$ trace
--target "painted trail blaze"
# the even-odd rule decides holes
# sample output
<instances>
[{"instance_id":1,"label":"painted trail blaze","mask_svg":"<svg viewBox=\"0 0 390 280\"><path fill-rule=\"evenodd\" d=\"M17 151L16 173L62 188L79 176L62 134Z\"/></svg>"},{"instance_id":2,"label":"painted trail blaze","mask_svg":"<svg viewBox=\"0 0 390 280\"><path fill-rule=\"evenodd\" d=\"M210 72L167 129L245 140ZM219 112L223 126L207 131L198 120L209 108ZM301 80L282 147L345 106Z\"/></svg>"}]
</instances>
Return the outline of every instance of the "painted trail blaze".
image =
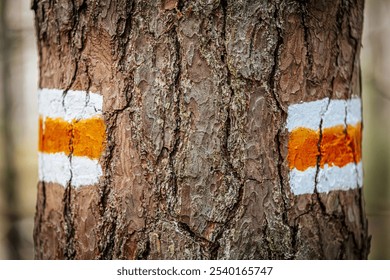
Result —
<instances>
[{"instance_id":1,"label":"painted trail blaze","mask_svg":"<svg viewBox=\"0 0 390 280\"><path fill-rule=\"evenodd\" d=\"M326 98L318 101L290 105L288 109L287 128L289 132L288 153L288 161L290 172L290 185L292 192L296 195L318 192L328 192L334 190L345 190L362 187L361 143L362 133L361 100L357 98L346 100L330 100Z\"/></svg>"},{"instance_id":2,"label":"painted trail blaze","mask_svg":"<svg viewBox=\"0 0 390 280\"><path fill-rule=\"evenodd\" d=\"M104 149L105 133L105 125L102 116L102 96L94 93L87 93L83 91L67 91L65 95L62 90L54 89L40 89L39 94L39 177L41 181L57 183L65 186L69 183L75 187L96 184L102 174L101 166L98 161Z\"/></svg>"}]
</instances>

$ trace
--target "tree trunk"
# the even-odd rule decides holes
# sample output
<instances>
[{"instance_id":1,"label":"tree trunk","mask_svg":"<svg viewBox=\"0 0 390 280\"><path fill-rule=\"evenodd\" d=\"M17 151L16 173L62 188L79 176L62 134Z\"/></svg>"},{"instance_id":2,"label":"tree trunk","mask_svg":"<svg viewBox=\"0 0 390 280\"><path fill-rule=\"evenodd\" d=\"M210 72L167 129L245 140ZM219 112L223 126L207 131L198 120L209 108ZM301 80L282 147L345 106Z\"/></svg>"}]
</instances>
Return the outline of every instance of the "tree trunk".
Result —
<instances>
[{"instance_id":1,"label":"tree trunk","mask_svg":"<svg viewBox=\"0 0 390 280\"><path fill-rule=\"evenodd\" d=\"M369 244L361 185L361 161L360 52L363 15L363 0L347 1L194 1L160 0L55 1L35 0L34 4L40 59L40 177L34 235L37 259L364 259L368 256Z\"/></svg>"}]
</instances>

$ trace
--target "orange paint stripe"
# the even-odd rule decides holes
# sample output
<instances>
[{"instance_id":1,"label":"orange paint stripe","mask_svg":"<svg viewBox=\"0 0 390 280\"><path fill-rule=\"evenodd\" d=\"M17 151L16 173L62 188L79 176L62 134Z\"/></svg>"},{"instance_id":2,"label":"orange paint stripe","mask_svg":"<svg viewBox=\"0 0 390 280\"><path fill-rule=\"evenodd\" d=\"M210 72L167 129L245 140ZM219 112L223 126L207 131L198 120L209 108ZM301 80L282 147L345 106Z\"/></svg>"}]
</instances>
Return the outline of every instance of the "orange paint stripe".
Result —
<instances>
[{"instance_id":1,"label":"orange paint stripe","mask_svg":"<svg viewBox=\"0 0 390 280\"><path fill-rule=\"evenodd\" d=\"M343 125L323 129L320 149L321 151L321 155L320 168L325 165L342 167L353 162L358 163L361 159L361 147L362 129L360 123L354 126L348 125L347 130ZM320 136L319 132L306 128L301 127L293 130L290 134L288 148L288 160L290 169L296 168L301 171L303 171L310 167L315 167L317 164L317 158L319 154L318 148L318 144Z\"/></svg>"},{"instance_id":2,"label":"orange paint stripe","mask_svg":"<svg viewBox=\"0 0 390 280\"><path fill-rule=\"evenodd\" d=\"M53 119L51 118L46 118L43 120L40 116L39 123L39 152L52 153L63 152L67 155L82 156L86 156L90 158L99 158L103 152L105 137L105 127L103 119L99 118L93 118L77 121L75 120L70 123L60 118Z\"/></svg>"},{"instance_id":3,"label":"orange paint stripe","mask_svg":"<svg viewBox=\"0 0 390 280\"><path fill-rule=\"evenodd\" d=\"M70 141L72 133L72 124L68 122L64 121L60 119L56 119L46 118L45 121L40 117L39 120L39 143L38 147L39 151L49 153L63 152L67 155L71 153Z\"/></svg>"}]
</instances>

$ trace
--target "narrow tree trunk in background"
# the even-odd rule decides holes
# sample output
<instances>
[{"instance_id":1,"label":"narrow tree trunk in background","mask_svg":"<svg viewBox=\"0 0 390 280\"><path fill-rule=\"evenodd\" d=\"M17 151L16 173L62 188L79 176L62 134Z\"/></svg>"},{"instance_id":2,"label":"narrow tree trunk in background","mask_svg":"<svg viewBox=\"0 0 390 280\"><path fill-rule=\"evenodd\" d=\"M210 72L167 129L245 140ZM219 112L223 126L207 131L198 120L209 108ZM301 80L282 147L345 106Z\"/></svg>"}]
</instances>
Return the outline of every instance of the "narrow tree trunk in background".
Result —
<instances>
[{"instance_id":1,"label":"narrow tree trunk in background","mask_svg":"<svg viewBox=\"0 0 390 280\"><path fill-rule=\"evenodd\" d=\"M102 112L105 128L104 152L98 159L103 174L97 184L81 185L74 182L77 170L70 171L70 180L62 185L54 180L42 179L39 184L34 236L37 259L260 259L365 259L368 254L367 226L360 187L321 193L319 188L323 154L321 141L326 138L322 128L326 112L318 125L319 138L315 145L313 193L294 194L291 185L291 163L288 159L290 135L286 125L292 104L322 100L350 100L361 96L359 55L361 44L363 1L208 1L127 1L116 0L98 1L37 0L32 4L35 12L40 60L40 89L62 89L64 96L81 92L96 93L103 98ZM73 131L69 143L71 165L76 151ZM345 128L345 140L349 137Z\"/></svg>"},{"instance_id":2,"label":"narrow tree trunk in background","mask_svg":"<svg viewBox=\"0 0 390 280\"><path fill-rule=\"evenodd\" d=\"M1 109L1 120L0 124L3 136L1 140L3 147L1 148L4 152L4 172L0 177L1 187L1 191L4 196L6 224L4 226L6 232L5 236L7 249L7 254L9 259L21 259L20 248L20 234L17 225L19 218L19 214L17 210L18 201L17 197L16 170L15 158L16 154L14 146L14 136L12 130L13 121L12 119L13 101L14 100L10 85L10 64L11 51L15 46L12 41L7 27L6 14L7 1L3 0L0 4L0 59L1 63L0 76L1 85L0 87L2 108Z\"/></svg>"}]
</instances>

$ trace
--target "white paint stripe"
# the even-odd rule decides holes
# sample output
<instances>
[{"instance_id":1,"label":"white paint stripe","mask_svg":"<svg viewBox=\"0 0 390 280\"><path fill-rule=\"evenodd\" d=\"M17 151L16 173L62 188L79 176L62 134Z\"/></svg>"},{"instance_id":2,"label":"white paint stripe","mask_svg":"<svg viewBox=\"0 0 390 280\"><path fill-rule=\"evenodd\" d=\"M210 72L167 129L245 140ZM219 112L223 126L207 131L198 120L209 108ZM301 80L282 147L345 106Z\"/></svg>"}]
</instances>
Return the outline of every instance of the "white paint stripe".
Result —
<instances>
[{"instance_id":1,"label":"white paint stripe","mask_svg":"<svg viewBox=\"0 0 390 280\"><path fill-rule=\"evenodd\" d=\"M288 131L292 131L294 129L298 127L304 127L309 128L315 130L319 129L322 116L325 112L330 99L326 98L321 100L310 102L305 102L303 103L290 105L288 108L288 112L287 125Z\"/></svg>"},{"instance_id":2,"label":"white paint stripe","mask_svg":"<svg viewBox=\"0 0 390 280\"><path fill-rule=\"evenodd\" d=\"M354 125L360 122L362 122L362 108L361 99L359 98L352 98L354 99L347 100L347 124Z\"/></svg>"},{"instance_id":3,"label":"white paint stripe","mask_svg":"<svg viewBox=\"0 0 390 280\"><path fill-rule=\"evenodd\" d=\"M324 168L321 168L318 173L318 177L317 191L321 193L327 193L333 190L347 190L362 187L362 164L360 161L358 164L352 163L346 165L342 167L333 166L331 167L326 164L325 163Z\"/></svg>"},{"instance_id":4,"label":"white paint stripe","mask_svg":"<svg viewBox=\"0 0 390 280\"><path fill-rule=\"evenodd\" d=\"M103 174L101 166L98 162L98 160L93 160L87 157L77 157L73 156L71 161L72 179L71 185L77 187L85 185L90 185L97 184L100 178Z\"/></svg>"},{"instance_id":5,"label":"white paint stripe","mask_svg":"<svg viewBox=\"0 0 390 280\"><path fill-rule=\"evenodd\" d=\"M347 100L329 100L328 97L320 100L316 101L290 105L288 108L287 126L288 132L298 127L303 127L315 130L318 130L322 119L322 128L326 128L338 125L345 125L345 121L352 126L362 121L361 106L361 98L354 98Z\"/></svg>"},{"instance_id":6,"label":"white paint stripe","mask_svg":"<svg viewBox=\"0 0 390 280\"><path fill-rule=\"evenodd\" d=\"M99 179L103 173L100 165L97 160L90 159L86 157L79 157L73 156L71 160L68 156L63 153L57 153L51 154L43 153L39 153L39 180L42 181L56 183L66 187L69 181L71 181L71 186L78 187L86 185L92 185L98 183Z\"/></svg>"},{"instance_id":7,"label":"white paint stripe","mask_svg":"<svg viewBox=\"0 0 390 280\"><path fill-rule=\"evenodd\" d=\"M42 153L38 153L39 167L39 180L41 181L57 183L65 187L69 181L71 177L70 168L70 161L68 157L63 153L48 154Z\"/></svg>"},{"instance_id":8,"label":"white paint stripe","mask_svg":"<svg viewBox=\"0 0 390 280\"><path fill-rule=\"evenodd\" d=\"M317 177L317 192L322 193L328 193L329 191L354 189L362 186L363 182L362 181L363 173L362 164L360 161L358 164L352 163L346 165L342 167L324 165L324 168L320 168ZM312 167L304 171L300 171L294 168L290 172L290 188L294 195L310 194L315 192L315 180L316 168Z\"/></svg>"},{"instance_id":9,"label":"white paint stripe","mask_svg":"<svg viewBox=\"0 0 390 280\"><path fill-rule=\"evenodd\" d=\"M91 118L102 114L103 97L99 94L82 91L78 91L68 90L65 95L63 90L42 88L38 91L39 113L43 118L49 117L54 118L62 118L67 121L77 120Z\"/></svg>"},{"instance_id":10,"label":"white paint stripe","mask_svg":"<svg viewBox=\"0 0 390 280\"><path fill-rule=\"evenodd\" d=\"M290 172L290 187L293 194L298 195L305 194L314 193L315 185L316 168L315 167L311 167L303 171L301 171L297 169L293 168Z\"/></svg>"},{"instance_id":11,"label":"white paint stripe","mask_svg":"<svg viewBox=\"0 0 390 280\"><path fill-rule=\"evenodd\" d=\"M346 115L347 105L347 101L345 100L332 100L329 104L329 105L326 111L323 116L322 129L327 128L335 126L341 125L345 126Z\"/></svg>"}]
</instances>

